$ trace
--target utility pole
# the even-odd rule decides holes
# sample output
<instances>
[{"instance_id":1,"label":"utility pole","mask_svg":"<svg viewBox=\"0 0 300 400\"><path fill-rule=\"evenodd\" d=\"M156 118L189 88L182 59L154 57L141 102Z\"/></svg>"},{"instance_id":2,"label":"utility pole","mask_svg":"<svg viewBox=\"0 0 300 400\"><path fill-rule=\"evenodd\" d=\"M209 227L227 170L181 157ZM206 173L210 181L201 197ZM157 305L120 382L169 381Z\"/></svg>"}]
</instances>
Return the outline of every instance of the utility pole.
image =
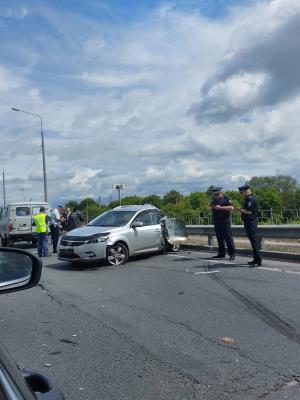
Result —
<instances>
[{"instance_id":1,"label":"utility pole","mask_svg":"<svg viewBox=\"0 0 300 400\"><path fill-rule=\"evenodd\" d=\"M48 200L48 196L47 179L46 166L45 147L44 140L43 125L42 118L40 115L36 114L13 107L13 108L10 109L17 112L20 112L34 116L39 118L40 120L40 126L41 142L42 154L43 170L43 174L44 192L44 201L47 202Z\"/></svg>"},{"instance_id":2,"label":"utility pole","mask_svg":"<svg viewBox=\"0 0 300 400\"><path fill-rule=\"evenodd\" d=\"M3 203L5 207L6 203L6 195L5 184L5 180L4 165L3 167Z\"/></svg>"}]
</instances>

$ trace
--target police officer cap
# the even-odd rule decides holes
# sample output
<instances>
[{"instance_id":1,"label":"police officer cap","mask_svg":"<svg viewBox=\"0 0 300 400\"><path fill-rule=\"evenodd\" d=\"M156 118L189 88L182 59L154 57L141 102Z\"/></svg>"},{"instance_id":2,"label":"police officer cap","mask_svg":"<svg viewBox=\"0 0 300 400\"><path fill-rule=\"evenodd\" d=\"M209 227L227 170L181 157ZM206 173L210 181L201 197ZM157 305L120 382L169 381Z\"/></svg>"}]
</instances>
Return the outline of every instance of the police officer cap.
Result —
<instances>
[{"instance_id":1,"label":"police officer cap","mask_svg":"<svg viewBox=\"0 0 300 400\"><path fill-rule=\"evenodd\" d=\"M240 187L238 187L238 189L240 192L243 191L247 190L251 187L247 184L244 185Z\"/></svg>"},{"instance_id":2,"label":"police officer cap","mask_svg":"<svg viewBox=\"0 0 300 400\"><path fill-rule=\"evenodd\" d=\"M214 194L221 192L223 188L221 187L212 187L211 190Z\"/></svg>"}]
</instances>

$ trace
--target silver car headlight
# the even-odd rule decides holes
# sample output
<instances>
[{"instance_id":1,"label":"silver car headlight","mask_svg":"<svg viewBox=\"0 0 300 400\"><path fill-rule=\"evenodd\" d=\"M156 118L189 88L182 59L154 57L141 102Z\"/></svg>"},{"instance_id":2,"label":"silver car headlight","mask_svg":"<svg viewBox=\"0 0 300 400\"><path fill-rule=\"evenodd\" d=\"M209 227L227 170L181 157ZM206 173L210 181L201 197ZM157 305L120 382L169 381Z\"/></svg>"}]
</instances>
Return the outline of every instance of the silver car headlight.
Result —
<instances>
[{"instance_id":1,"label":"silver car headlight","mask_svg":"<svg viewBox=\"0 0 300 400\"><path fill-rule=\"evenodd\" d=\"M91 243L106 242L109 238L109 233L110 235L109 231L108 233L94 235L93 237L85 241L86 244Z\"/></svg>"}]
</instances>

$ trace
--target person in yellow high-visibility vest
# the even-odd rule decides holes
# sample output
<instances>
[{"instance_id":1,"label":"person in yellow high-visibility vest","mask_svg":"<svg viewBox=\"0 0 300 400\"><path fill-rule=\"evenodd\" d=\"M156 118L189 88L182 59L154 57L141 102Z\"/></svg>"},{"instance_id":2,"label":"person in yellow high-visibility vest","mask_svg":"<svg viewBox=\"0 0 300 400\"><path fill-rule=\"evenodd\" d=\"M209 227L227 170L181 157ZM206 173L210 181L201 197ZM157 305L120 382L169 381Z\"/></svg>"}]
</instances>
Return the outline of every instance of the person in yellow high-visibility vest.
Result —
<instances>
[{"instance_id":1,"label":"person in yellow high-visibility vest","mask_svg":"<svg viewBox=\"0 0 300 400\"><path fill-rule=\"evenodd\" d=\"M46 216L46 211L45 207L41 206L38 214L34 216L34 223L36 227L37 238L38 256L41 257L46 257L49 255L48 252L48 222L52 220L51 219L47 214Z\"/></svg>"}]
</instances>

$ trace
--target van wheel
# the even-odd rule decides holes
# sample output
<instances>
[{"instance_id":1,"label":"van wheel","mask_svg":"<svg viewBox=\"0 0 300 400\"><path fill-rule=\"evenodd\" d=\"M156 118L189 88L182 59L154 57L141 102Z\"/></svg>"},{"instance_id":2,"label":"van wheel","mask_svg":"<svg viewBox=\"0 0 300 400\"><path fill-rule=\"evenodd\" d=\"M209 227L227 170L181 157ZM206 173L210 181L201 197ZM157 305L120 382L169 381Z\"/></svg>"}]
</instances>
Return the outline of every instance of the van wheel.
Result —
<instances>
[{"instance_id":1,"label":"van wheel","mask_svg":"<svg viewBox=\"0 0 300 400\"><path fill-rule=\"evenodd\" d=\"M125 264L128 258L128 250L126 246L121 243L117 243L107 248L107 261L110 265L114 265L115 266Z\"/></svg>"},{"instance_id":2,"label":"van wheel","mask_svg":"<svg viewBox=\"0 0 300 400\"><path fill-rule=\"evenodd\" d=\"M7 238L6 237L2 237L1 235L1 246L3 247L7 247Z\"/></svg>"}]
</instances>

